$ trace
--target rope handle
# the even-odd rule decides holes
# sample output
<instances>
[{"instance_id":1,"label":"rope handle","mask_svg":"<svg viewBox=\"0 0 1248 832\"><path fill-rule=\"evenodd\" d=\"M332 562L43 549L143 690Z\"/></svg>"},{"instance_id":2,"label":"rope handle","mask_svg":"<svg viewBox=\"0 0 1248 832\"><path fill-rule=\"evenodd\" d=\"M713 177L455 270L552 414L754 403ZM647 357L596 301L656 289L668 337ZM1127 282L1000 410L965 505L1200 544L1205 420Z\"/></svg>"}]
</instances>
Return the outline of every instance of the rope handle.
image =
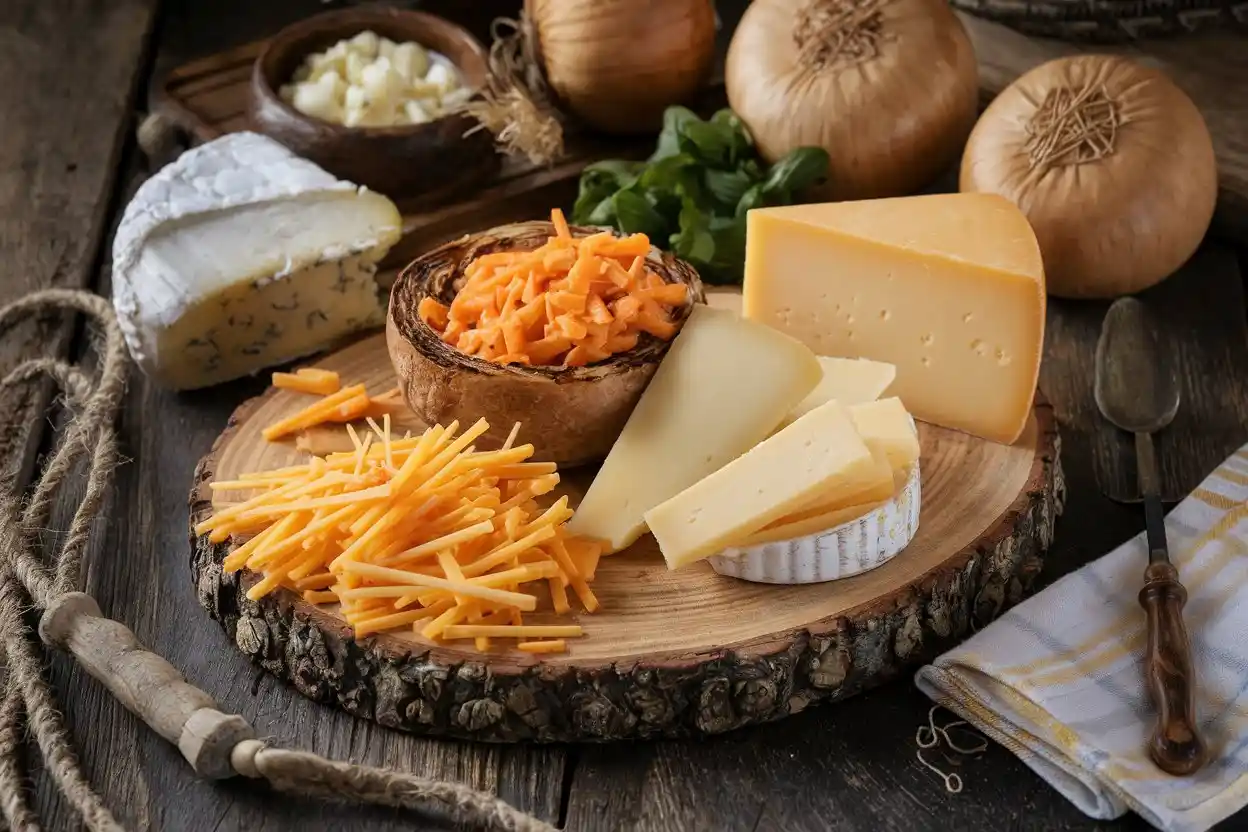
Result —
<instances>
[{"instance_id":1,"label":"rope handle","mask_svg":"<svg viewBox=\"0 0 1248 832\"><path fill-rule=\"evenodd\" d=\"M93 597L81 592L71 592L54 599L42 616L38 628L41 639L50 646L68 651L88 673L102 683L124 706L177 747L198 774L209 779L224 779L238 774L231 763L231 753L238 743L255 737L254 728L241 716L222 713L211 695L188 683L180 672L165 659L142 646L128 626L104 617Z\"/></svg>"}]
</instances>

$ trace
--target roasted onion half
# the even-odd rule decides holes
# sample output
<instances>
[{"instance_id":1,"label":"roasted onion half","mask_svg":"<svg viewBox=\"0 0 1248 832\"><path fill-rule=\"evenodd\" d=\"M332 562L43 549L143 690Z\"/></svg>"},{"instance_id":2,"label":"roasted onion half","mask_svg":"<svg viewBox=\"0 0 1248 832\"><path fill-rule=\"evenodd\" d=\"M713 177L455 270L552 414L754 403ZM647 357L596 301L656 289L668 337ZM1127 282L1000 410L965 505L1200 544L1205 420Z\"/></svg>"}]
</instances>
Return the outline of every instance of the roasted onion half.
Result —
<instances>
[{"instance_id":1,"label":"roasted onion half","mask_svg":"<svg viewBox=\"0 0 1248 832\"><path fill-rule=\"evenodd\" d=\"M392 289L387 324L387 343L400 388L409 406L426 424L471 423L484 416L491 428L477 444L482 450L501 446L516 422L522 423L518 441L534 444L534 458L568 467L600 461L609 451L671 343L644 333L635 348L582 367L506 365L464 354L445 342L420 317L417 306L427 296L449 305L465 281L464 272L476 257L494 252L535 250L556 233L550 222L526 222L498 227L444 244L413 261L400 273ZM682 326L694 304L706 302L698 272L685 262L652 248L647 260L648 268L667 282L685 284L689 289L685 303L673 309L673 322ZM570 230L575 237L587 237L604 229L574 226Z\"/></svg>"}]
</instances>

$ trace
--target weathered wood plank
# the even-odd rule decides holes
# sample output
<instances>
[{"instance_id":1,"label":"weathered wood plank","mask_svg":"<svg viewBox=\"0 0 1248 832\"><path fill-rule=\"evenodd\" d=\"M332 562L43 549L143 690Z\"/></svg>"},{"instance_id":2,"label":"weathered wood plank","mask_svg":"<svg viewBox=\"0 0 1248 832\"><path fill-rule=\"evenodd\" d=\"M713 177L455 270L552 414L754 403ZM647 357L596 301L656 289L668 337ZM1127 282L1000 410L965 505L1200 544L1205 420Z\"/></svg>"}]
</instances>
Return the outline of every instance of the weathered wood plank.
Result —
<instances>
[{"instance_id":1,"label":"weathered wood plank","mask_svg":"<svg viewBox=\"0 0 1248 832\"><path fill-rule=\"evenodd\" d=\"M5 128L0 133L0 303L6 303L37 288L89 286L109 203L155 0L66 0L52 4L35 0L8 0L0 5L0 107ZM0 410L11 429L0 430L0 458L17 466L23 478L28 477L45 423L41 416L48 406L49 387L0 392ZM18 324L0 343L0 365L5 371L30 358L67 353L73 329L70 319L51 316Z\"/></svg>"},{"instance_id":2,"label":"weathered wood plank","mask_svg":"<svg viewBox=\"0 0 1248 832\"><path fill-rule=\"evenodd\" d=\"M939 753L925 752L926 759L965 779L961 794L949 794L940 778L916 761L914 732L926 722L929 702L904 681L868 694L761 728L697 744L667 743L643 747L612 746L584 750L573 785L566 826L579 832L667 832L671 830L837 832L943 832L947 830L1014 830L1018 832L1052 832L1093 828L1093 824L1004 749L995 745L979 757L947 759ZM1143 830L1148 826L1134 817L1094 828L1106 830ZM953 718L946 712L939 712L940 725Z\"/></svg>"},{"instance_id":3,"label":"weathered wood plank","mask_svg":"<svg viewBox=\"0 0 1248 832\"><path fill-rule=\"evenodd\" d=\"M1248 324L1245 320L1244 286L1234 249L1212 242L1205 245L1181 271L1139 296L1153 309L1163 327L1169 349L1177 353L1176 364L1181 380L1182 402L1174 423L1156 437L1163 484L1163 498L1172 502L1182 498L1248 438ZM1059 403L1058 416L1064 427L1091 436L1094 472L1100 486L1113 500L1138 501L1133 440L1101 418L1093 399L1094 369L1092 358L1107 303L1050 300L1046 355L1040 386Z\"/></svg>"},{"instance_id":4,"label":"weathered wood plank","mask_svg":"<svg viewBox=\"0 0 1248 832\"><path fill-rule=\"evenodd\" d=\"M195 463L208 448L235 405L258 391L258 382L243 382L201 393L177 395L161 391L137 375L132 380L121 425L123 453L130 461L118 470L113 495L89 552L85 590L95 596L104 610L129 624L143 643L158 651L228 709L242 714L277 745L310 750L336 758L415 771L430 777L451 779L496 792L519 807L552 821L559 819L565 755L562 749L467 745L426 740L386 730L313 703L250 665L196 604L188 566L185 496ZM448 828L445 823L386 810L365 810L277 796L258 784L236 780L214 785L198 780L175 749L151 733L79 669L57 655L51 671L88 775L128 829L377 829ZM219 21L231 16L270 28L315 11L306 3L265 3L263 14L245 15L251 4L236 2L222 5L176 4L165 12L165 34L171 42L211 51L230 45L229 38L247 39L246 27L228 29ZM74 814L41 778L38 803L49 828L71 828ZM51 525L62 529L68 522L64 509L77 496L69 493ZM99 289L107 292L107 273Z\"/></svg>"},{"instance_id":5,"label":"weathered wood plank","mask_svg":"<svg viewBox=\"0 0 1248 832\"><path fill-rule=\"evenodd\" d=\"M15 0L0 6L0 70L6 82L0 86L0 110L5 116L5 128L0 138L0 260L6 265L0 298L6 302L43 287L87 287L94 279L97 254L105 228L137 82L154 13L155 0L69 0L53 4ZM0 393L0 413L4 413L4 429L0 431L0 459L17 468L21 481L28 478L48 423L51 386ZM75 323L66 317L24 322L5 334L0 351L0 366L5 372L28 358L67 354ZM33 798L46 817L58 814L48 804L56 799L41 778ZM38 763L30 773L38 779Z\"/></svg>"}]
</instances>

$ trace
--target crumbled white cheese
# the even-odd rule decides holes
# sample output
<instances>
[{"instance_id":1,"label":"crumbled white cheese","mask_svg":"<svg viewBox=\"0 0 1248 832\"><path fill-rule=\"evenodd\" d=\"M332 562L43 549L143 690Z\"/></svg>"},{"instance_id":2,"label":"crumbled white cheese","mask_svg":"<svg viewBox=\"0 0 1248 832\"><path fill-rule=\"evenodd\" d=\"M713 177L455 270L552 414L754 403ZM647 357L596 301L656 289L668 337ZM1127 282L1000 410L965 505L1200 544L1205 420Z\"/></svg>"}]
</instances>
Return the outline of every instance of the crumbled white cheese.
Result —
<instances>
[{"instance_id":1,"label":"crumbled white cheese","mask_svg":"<svg viewBox=\"0 0 1248 832\"><path fill-rule=\"evenodd\" d=\"M325 121L351 126L391 126L426 122L439 117L465 101L471 92L464 88L459 71L447 58L414 42L396 43L369 30L348 39L339 41L325 51L308 55L295 72L290 83L280 87L280 97L300 112Z\"/></svg>"}]
</instances>

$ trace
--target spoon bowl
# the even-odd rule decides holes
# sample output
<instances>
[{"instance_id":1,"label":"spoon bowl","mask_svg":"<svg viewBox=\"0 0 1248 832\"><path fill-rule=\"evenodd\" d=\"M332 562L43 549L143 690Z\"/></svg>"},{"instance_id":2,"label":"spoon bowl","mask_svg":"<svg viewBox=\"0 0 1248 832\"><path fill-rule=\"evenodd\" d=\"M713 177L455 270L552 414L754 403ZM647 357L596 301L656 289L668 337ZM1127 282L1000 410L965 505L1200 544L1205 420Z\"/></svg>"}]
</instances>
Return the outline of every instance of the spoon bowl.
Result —
<instances>
[{"instance_id":1,"label":"spoon bowl","mask_svg":"<svg viewBox=\"0 0 1248 832\"><path fill-rule=\"evenodd\" d=\"M1107 312L1096 348L1094 393L1098 408L1105 418L1123 430L1134 433L1155 433L1171 423L1180 405L1180 388L1169 352L1163 346L1157 322L1142 302L1132 296L1116 300Z\"/></svg>"}]
</instances>

